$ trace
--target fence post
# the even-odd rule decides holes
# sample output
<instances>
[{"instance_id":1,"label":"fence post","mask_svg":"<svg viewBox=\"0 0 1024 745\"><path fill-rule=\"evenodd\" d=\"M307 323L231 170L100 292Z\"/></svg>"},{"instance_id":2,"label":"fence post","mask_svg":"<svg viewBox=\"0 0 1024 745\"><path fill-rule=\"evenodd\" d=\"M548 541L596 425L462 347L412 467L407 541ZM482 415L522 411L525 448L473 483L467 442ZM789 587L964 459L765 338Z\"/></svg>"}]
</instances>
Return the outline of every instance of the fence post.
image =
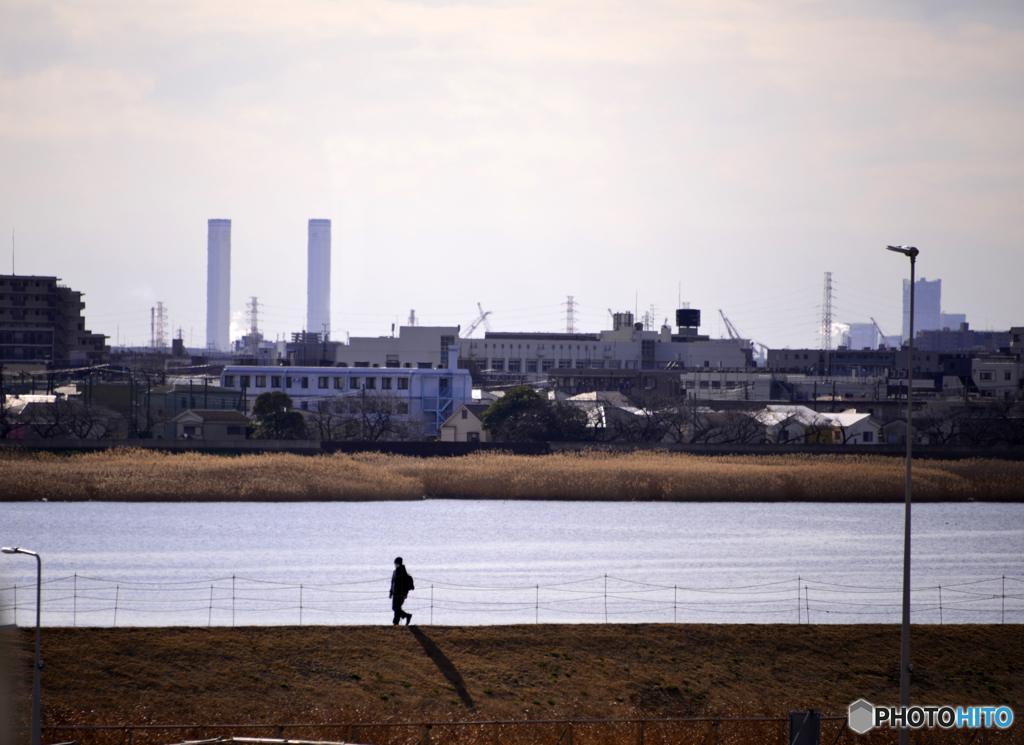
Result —
<instances>
[{"instance_id":1,"label":"fence post","mask_svg":"<svg viewBox=\"0 0 1024 745\"><path fill-rule=\"evenodd\" d=\"M430 625L433 626L434 597L434 586L435 585L431 584L430 605Z\"/></svg>"},{"instance_id":2,"label":"fence post","mask_svg":"<svg viewBox=\"0 0 1024 745\"><path fill-rule=\"evenodd\" d=\"M938 602L940 621L940 626L943 623L942 618L941 591L941 585L938 585Z\"/></svg>"},{"instance_id":3,"label":"fence post","mask_svg":"<svg viewBox=\"0 0 1024 745\"><path fill-rule=\"evenodd\" d=\"M214 588L213 584L211 584L210 591L210 604L208 618L208 628L212 626L212 606L213 602Z\"/></svg>"},{"instance_id":4,"label":"fence post","mask_svg":"<svg viewBox=\"0 0 1024 745\"><path fill-rule=\"evenodd\" d=\"M808 586L804 584L805 609L806 621L808 625L810 623L809 616L809 609Z\"/></svg>"},{"instance_id":5,"label":"fence post","mask_svg":"<svg viewBox=\"0 0 1024 745\"><path fill-rule=\"evenodd\" d=\"M1005 625L1005 575L1002 575L1002 589L1001 616L1001 623Z\"/></svg>"},{"instance_id":6,"label":"fence post","mask_svg":"<svg viewBox=\"0 0 1024 745\"><path fill-rule=\"evenodd\" d=\"M607 597L607 574L604 574L604 610L605 622L608 622Z\"/></svg>"},{"instance_id":7,"label":"fence post","mask_svg":"<svg viewBox=\"0 0 1024 745\"><path fill-rule=\"evenodd\" d=\"M119 583L116 587L115 602L114 614L113 627L116 628L117 614L118 610L119 596Z\"/></svg>"},{"instance_id":8,"label":"fence post","mask_svg":"<svg viewBox=\"0 0 1024 745\"><path fill-rule=\"evenodd\" d=\"M644 745L644 720L640 718L639 723L639 745Z\"/></svg>"},{"instance_id":9,"label":"fence post","mask_svg":"<svg viewBox=\"0 0 1024 745\"><path fill-rule=\"evenodd\" d=\"M73 597L73 627L77 627L77 571L74 576Z\"/></svg>"},{"instance_id":10,"label":"fence post","mask_svg":"<svg viewBox=\"0 0 1024 745\"><path fill-rule=\"evenodd\" d=\"M494 745L499 745L499 741L500 725L498 721L493 722L495 726L494 737Z\"/></svg>"},{"instance_id":11,"label":"fence post","mask_svg":"<svg viewBox=\"0 0 1024 745\"><path fill-rule=\"evenodd\" d=\"M673 623L677 623L677 586L674 585L673 608Z\"/></svg>"},{"instance_id":12,"label":"fence post","mask_svg":"<svg viewBox=\"0 0 1024 745\"><path fill-rule=\"evenodd\" d=\"M232 627L236 626L235 625L235 576L233 573L232 578Z\"/></svg>"},{"instance_id":13,"label":"fence post","mask_svg":"<svg viewBox=\"0 0 1024 745\"><path fill-rule=\"evenodd\" d=\"M536 585L535 608L535 623L539 623L539 585L540 584Z\"/></svg>"},{"instance_id":14,"label":"fence post","mask_svg":"<svg viewBox=\"0 0 1024 745\"><path fill-rule=\"evenodd\" d=\"M800 576L798 576L797 597L798 621L798 626L802 622L801 618L800 599L800 587L801 581Z\"/></svg>"},{"instance_id":15,"label":"fence post","mask_svg":"<svg viewBox=\"0 0 1024 745\"><path fill-rule=\"evenodd\" d=\"M299 626L302 627L302 616L303 606L302 608L303 600L303 586L304 585L300 584L299 612Z\"/></svg>"},{"instance_id":16,"label":"fence post","mask_svg":"<svg viewBox=\"0 0 1024 745\"><path fill-rule=\"evenodd\" d=\"M18 586L15 582L14 589L14 625L17 626L17 617L18 605L17 594Z\"/></svg>"}]
</instances>

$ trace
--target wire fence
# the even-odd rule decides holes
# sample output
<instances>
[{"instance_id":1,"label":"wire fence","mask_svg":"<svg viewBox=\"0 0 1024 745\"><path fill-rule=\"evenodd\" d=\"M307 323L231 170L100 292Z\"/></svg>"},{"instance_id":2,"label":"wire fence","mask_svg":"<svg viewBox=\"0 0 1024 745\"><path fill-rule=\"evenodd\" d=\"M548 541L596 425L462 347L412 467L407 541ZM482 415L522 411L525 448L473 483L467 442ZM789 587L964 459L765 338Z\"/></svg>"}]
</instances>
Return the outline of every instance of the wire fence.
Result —
<instances>
[{"instance_id":1,"label":"wire fence","mask_svg":"<svg viewBox=\"0 0 1024 745\"><path fill-rule=\"evenodd\" d=\"M533 623L896 623L902 615L902 586L859 586L799 577L762 584L725 587L699 587L648 583L606 575L558 583L505 586L456 584L417 578L417 587L404 606L423 625L483 625ZM378 624L390 620L389 578L326 584L289 583L235 576L175 582L135 582L75 574L43 581L41 588L41 619L44 626L198 626ZM1024 623L1024 577L1002 576L911 588L911 614L914 623ZM0 587L0 621L25 626L35 626L36 583Z\"/></svg>"}]
</instances>

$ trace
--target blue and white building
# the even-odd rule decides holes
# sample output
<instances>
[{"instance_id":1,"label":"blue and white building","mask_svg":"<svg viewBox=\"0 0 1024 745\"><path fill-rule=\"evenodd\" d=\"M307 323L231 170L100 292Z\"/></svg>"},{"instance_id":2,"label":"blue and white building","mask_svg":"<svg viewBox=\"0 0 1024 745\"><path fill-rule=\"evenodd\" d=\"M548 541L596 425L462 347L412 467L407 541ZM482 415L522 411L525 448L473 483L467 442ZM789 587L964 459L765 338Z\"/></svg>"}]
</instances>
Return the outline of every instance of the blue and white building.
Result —
<instances>
[{"instance_id":1,"label":"blue and white building","mask_svg":"<svg viewBox=\"0 0 1024 745\"><path fill-rule=\"evenodd\" d=\"M460 407L472 402L472 382L470 372L464 369L438 368L431 369L359 367L227 366L221 374L221 386L240 391L245 405L246 413L250 413L255 399L265 392L279 391L291 396L296 409L317 411L323 401L335 401L340 398L374 395L390 396L397 401L399 413L424 424L428 435L438 435L442 424Z\"/></svg>"}]
</instances>

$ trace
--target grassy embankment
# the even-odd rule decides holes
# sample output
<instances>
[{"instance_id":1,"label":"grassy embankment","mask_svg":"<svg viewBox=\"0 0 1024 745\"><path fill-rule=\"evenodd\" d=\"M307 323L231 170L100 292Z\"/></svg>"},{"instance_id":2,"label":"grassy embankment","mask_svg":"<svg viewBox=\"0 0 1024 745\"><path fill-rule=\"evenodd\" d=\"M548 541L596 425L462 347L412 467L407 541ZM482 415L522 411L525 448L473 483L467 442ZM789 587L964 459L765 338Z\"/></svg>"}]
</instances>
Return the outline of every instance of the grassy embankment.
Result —
<instances>
[{"instance_id":1,"label":"grassy embankment","mask_svg":"<svg viewBox=\"0 0 1024 745\"><path fill-rule=\"evenodd\" d=\"M45 724L242 724L459 721L706 716L786 716L787 711L813 708L827 715L845 715L847 704L860 697L879 704L898 702L898 625L617 625L613 624L464 627L301 627L69 629L47 628L43 630ZM1024 629L1019 625L914 626L912 702L919 704L1008 705L1020 716L1024 713ZM785 742L780 725L732 726L722 728L720 742ZM34 632L20 629L12 667L21 681L30 681ZM693 741L700 742L709 731L706 725L667 731L663 740L648 728L644 743ZM555 742L560 728L547 740L534 740L540 729L503 734L502 743ZM596 741L577 734L576 742L637 742L635 727ZM970 734L926 731L924 742L966 742ZM288 730L285 736L343 739L338 730ZM136 731L134 742L172 742L199 737L196 731L150 739ZM19 693L15 721L27 722L30 690ZM986 742L1022 742L1024 727L1018 722L1004 737ZM475 739L462 729L459 742L493 742L493 728ZM894 741L890 732L886 738L853 738L859 743ZM100 741L79 730L74 736L81 743ZM106 742L123 742L122 733L107 733ZM263 729L243 734L267 737L276 734ZM384 730L379 730L367 741L383 742ZM839 726L833 723L826 741L832 742ZM398 742L417 742L408 730ZM747 736L732 740L729 732L746 731ZM444 742L439 729L430 742Z\"/></svg>"},{"instance_id":2,"label":"grassy embankment","mask_svg":"<svg viewBox=\"0 0 1024 745\"><path fill-rule=\"evenodd\" d=\"M699 456L664 452L592 452L526 456L490 452L459 457L421 458L376 454L307 456L276 454L231 456L118 449L107 452L67 455L20 451L0 452L0 501L50 500L171 501L313 501L410 500L426 496L452 498L673 501L903 501L905 469L903 458L866 455ZM978 459L914 463L914 501L1024 501L1024 462Z\"/></svg>"}]
</instances>

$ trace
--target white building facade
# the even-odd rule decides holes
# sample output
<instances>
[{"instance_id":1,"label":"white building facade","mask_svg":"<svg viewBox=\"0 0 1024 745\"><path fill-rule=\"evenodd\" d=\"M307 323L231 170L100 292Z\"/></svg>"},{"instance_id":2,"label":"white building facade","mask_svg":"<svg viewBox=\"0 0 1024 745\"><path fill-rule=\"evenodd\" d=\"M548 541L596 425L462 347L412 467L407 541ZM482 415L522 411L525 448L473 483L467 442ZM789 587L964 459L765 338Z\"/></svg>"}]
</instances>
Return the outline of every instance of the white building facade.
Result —
<instances>
[{"instance_id":1,"label":"white building facade","mask_svg":"<svg viewBox=\"0 0 1024 745\"><path fill-rule=\"evenodd\" d=\"M296 409L317 411L323 401L333 401L347 397L388 396L398 401L398 413L409 420L422 421L428 435L438 436L442 424L460 407L472 402L472 382L469 370L449 369L394 369L366 367L292 367L270 366L228 366L221 374L221 387L242 391L246 412L250 414L255 399L261 394L278 390L290 396Z\"/></svg>"}]
</instances>

